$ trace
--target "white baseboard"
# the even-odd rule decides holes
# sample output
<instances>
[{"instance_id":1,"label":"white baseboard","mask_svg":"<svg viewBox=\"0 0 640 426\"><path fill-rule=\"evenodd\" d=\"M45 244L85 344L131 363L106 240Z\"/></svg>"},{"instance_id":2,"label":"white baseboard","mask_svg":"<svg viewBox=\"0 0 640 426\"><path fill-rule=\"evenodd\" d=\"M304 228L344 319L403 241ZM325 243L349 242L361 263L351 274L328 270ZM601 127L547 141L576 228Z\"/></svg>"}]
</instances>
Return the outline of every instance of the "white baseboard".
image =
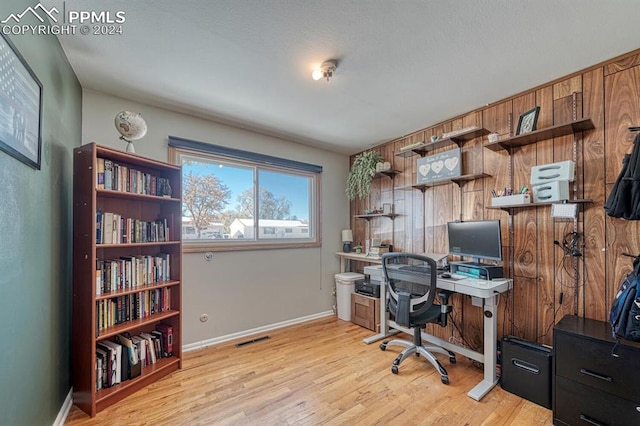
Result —
<instances>
[{"instance_id":1,"label":"white baseboard","mask_svg":"<svg viewBox=\"0 0 640 426\"><path fill-rule=\"evenodd\" d=\"M186 352L222 343L244 337L250 336L255 334L273 330L325 317L336 315L332 310L320 313L285 321L260 327L231 334L184 345L182 346L183 352Z\"/></svg>"},{"instance_id":2,"label":"white baseboard","mask_svg":"<svg viewBox=\"0 0 640 426\"><path fill-rule=\"evenodd\" d=\"M73 404L72 396L73 394L73 386L69 392L52 426L63 426L70 411Z\"/></svg>"}]
</instances>

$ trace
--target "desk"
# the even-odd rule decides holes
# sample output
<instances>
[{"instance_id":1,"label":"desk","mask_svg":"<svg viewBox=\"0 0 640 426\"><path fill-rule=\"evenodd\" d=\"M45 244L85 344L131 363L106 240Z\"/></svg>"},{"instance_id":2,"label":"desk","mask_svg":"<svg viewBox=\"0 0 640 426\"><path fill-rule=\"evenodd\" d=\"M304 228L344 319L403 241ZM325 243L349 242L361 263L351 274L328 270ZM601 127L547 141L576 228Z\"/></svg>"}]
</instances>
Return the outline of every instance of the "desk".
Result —
<instances>
[{"instance_id":1,"label":"desk","mask_svg":"<svg viewBox=\"0 0 640 426\"><path fill-rule=\"evenodd\" d=\"M512 288L512 280L507 278L488 281L469 278L460 280L437 278L437 288L475 297L473 306L481 306L483 310L483 330L484 354L452 344L435 336L422 332L422 339L484 364L484 379L468 392L468 396L478 401L492 389L498 382L496 374L497 352L497 301L500 293L506 292ZM383 276L380 292L380 333L363 340L368 344L385 338L402 331L412 335L411 330L401 326L389 319L386 309L386 303L382 302L386 300L386 287Z\"/></svg>"},{"instance_id":2,"label":"desk","mask_svg":"<svg viewBox=\"0 0 640 426\"><path fill-rule=\"evenodd\" d=\"M340 273L347 272L349 268L347 267L349 260L354 260L371 263L372 264L381 264L381 257L376 257L368 256L365 254L360 253L360 254L353 252L345 253L347 252L336 252L336 255L340 257L340 263L341 261L340 269Z\"/></svg>"}]
</instances>

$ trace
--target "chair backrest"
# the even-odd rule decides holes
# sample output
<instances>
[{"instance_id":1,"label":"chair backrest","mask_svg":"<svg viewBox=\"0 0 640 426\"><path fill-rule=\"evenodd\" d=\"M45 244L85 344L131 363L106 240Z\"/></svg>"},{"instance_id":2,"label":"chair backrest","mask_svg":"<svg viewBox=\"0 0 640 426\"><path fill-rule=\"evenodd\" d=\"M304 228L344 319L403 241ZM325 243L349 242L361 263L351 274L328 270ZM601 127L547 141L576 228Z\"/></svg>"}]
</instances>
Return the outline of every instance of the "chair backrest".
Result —
<instances>
[{"instance_id":1,"label":"chair backrest","mask_svg":"<svg viewBox=\"0 0 640 426\"><path fill-rule=\"evenodd\" d=\"M437 265L435 260L426 256L409 253L384 253L381 258L383 270L383 277L390 299L390 307L397 307L399 302L410 293L410 300L404 302L409 303L409 315L413 317L423 314L432 307L436 293L437 271Z\"/></svg>"}]
</instances>

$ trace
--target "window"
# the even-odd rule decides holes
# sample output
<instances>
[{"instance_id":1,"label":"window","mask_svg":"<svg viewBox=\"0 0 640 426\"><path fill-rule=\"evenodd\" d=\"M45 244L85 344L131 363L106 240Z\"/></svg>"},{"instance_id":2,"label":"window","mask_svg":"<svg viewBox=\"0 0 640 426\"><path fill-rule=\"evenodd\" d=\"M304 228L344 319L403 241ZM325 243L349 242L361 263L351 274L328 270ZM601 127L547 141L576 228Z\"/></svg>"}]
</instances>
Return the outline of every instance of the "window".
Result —
<instances>
[{"instance_id":1,"label":"window","mask_svg":"<svg viewBox=\"0 0 640 426\"><path fill-rule=\"evenodd\" d=\"M173 146L170 136L170 155L173 162L182 166L183 220L182 234L184 251L232 250L243 249L313 246L320 246L318 216L320 173L286 166L289 160L282 160L285 165L266 164L260 161L264 156L243 152L246 158L232 158L224 153L228 148L204 144L208 147L221 148L221 153L213 153Z\"/></svg>"}]
</instances>

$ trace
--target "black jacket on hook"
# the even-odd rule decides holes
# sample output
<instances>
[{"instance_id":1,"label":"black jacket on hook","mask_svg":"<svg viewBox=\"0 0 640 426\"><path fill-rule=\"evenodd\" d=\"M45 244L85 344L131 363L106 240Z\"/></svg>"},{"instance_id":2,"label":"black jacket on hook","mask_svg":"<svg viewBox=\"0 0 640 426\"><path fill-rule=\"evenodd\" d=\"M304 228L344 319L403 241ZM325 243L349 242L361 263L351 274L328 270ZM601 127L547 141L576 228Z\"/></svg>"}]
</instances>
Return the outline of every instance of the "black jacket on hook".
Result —
<instances>
[{"instance_id":1,"label":"black jacket on hook","mask_svg":"<svg viewBox=\"0 0 640 426\"><path fill-rule=\"evenodd\" d=\"M607 214L612 217L623 218L629 220L640 220L640 133L634 138L632 153L624 155L622 169L605 203L604 208Z\"/></svg>"}]
</instances>

